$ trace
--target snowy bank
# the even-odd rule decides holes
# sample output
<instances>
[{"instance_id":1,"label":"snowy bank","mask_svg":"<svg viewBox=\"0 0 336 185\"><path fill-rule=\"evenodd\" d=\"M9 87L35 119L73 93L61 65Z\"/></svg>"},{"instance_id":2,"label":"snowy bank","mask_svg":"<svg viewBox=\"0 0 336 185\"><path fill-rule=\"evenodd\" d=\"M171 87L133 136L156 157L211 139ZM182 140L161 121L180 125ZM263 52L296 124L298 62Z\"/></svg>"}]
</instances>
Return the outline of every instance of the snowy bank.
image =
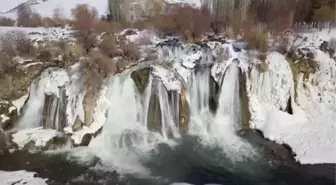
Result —
<instances>
[{"instance_id":1,"label":"snowy bank","mask_svg":"<svg viewBox=\"0 0 336 185\"><path fill-rule=\"evenodd\" d=\"M33 172L21 171L14 171L12 172L0 171L0 176L1 182L0 180L0 185L41 185L47 185L46 181L48 180L40 178L34 176L37 174Z\"/></svg>"}]
</instances>

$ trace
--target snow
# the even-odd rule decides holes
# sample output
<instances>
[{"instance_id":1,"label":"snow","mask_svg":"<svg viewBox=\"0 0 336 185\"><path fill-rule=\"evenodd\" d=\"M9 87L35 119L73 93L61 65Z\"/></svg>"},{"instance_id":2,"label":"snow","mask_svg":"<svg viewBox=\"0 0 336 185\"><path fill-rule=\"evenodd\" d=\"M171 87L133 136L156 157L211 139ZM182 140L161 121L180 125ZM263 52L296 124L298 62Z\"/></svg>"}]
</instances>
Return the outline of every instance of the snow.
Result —
<instances>
[{"instance_id":1,"label":"snow","mask_svg":"<svg viewBox=\"0 0 336 185\"><path fill-rule=\"evenodd\" d=\"M3 123L9 120L10 120L10 118L4 114L1 114L0 117L1 123Z\"/></svg>"},{"instance_id":2,"label":"snow","mask_svg":"<svg viewBox=\"0 0 336 185\"><path fill-rule=\"evenodd\" d=\"M79 68L79 63L76 64L70 67L70 84L65 88L68 101L66 112L67 117L68 125L71 126L73 125L77 117L83 122L84 122L84 115L83 102L85 94L84 87L84 82L81 73L78 72Z\"/></svg>"},{"instance_id":3,"label":"snow","mask_svg":"<svg viewBox=\"0 0 336 185\"><path fill-rule=\"evenodd\" d=\"M319 65L318 71L307 80L303 81L303 75L299 75L297 87L297 98L296 102L292 101L293 115L283 111L286 108L289 97L294 97L294 84L290 67L283 55L276 53L272 53L268 55L267 60L269 67L269 71L265 73L259 73L255 66L251 72L250 81L247 82L249 91L251 119L251 127L262 131L266 137L279 143L285 143L289 145L296 154L296 160L303 164L330 163L336 163L336 140L335 136L336 130L335 126L336 114L336 77L335 79L336 72L335 61L330 58L327 54L315 48L311 46L310 47L316 55L315 59Z\"/></svg>"},{"instance_id":4,"label":"snow","mask_svg":"<svg viewBox=\"0 0 336 185\"><path fill-rule=\"evenodd\" d=\"M89 125L91 126L84 126L81 130L77 132L73 132L71 127L68 127L64 129L67 132L72 134L71 138L74 142L75 144L79 145L82 141L83 137L87 134L94 134L100 130L98 129L101 129L106 120L106 118L105 114L110 104L109 100L105 97L105 95L107 91L107 87L105 86L104 86L101 91L101 95L100 95L98 100L97 101L94 114L93 117L93 122Z\"/></svg>"},{"instance_id":5,"label":"snow","mask_svg":"<svg viewBox=\"0 0 336 185\"><path fill-rule=\"evenodd\" d=\"M16 108L18 112L19 115L21 112L21 110L25 103L28 98L28 94L25 95L16 100L12 101L12 103Z\"/></svg>"},{"instance_id":6,"label":"snow","mask_svg":"<svg viewBox=\"0 0 336 185\"><path fill-rule=\"evenodd\" d=\"M72 31L71 31L70 27L60 28L51 28L39 27L35 28L27 27L12 27L0 26L0 35L2 35L8 32L18 31L23 32L27 34L31 40L35 41L48 40L56 40L67 39L71 39L71 35Z\"/></svg>"},{"instance_id":7,"label":"snow","mask_svg":"<svg viewBox=\"0 0 336 185\"><path fill-rule=\"evenodd\" d=\"M68 73L64 70L55 70L57 71L47 72L48 73L49 73L47 78L46 79L44 90L44 93L50 95L52 94L57 96L57 97L61 96L59 94L59 88L67 86L70 82L70 79Z\"/></svg>"},{"instance_id":8,"label":"snow","mask_svg":"<svg viewBox=\"0 0 336 185\"><path fill-rule=\"evenodd\" d=\"M0 180L0 185L41 185L47 185L46 180L47 182L47 179L43 179L41 178L35 177L36 174L37 173L24 171L23 170L21 171L13 171L9 172L5 171L0 171L0 176L1 182Z\"/></svg>"},{"instance_id":9,"label":"snow","mask_svg":"<svg viewBox=\"0 0 336 185\"><path fill-rule=\"evenodd\" d=\"M174 73L163 67L156 65L158 66L153 66L153 75L161 80L168 91L176 90L180 90L181 88L181 82L175 77Z\"/></svg>"},{"instance_id":10,"label":"snow","mask_svg":"<svg viewBox=\"0 0 336 185\"><path fill-rule=\"evenodd\" d=\"M48 129L43 129L43 127L37 127L39 128L24 129L19 131L12 135L13 139L13 143L14 142L18 145L20 149L23 149L25 145L29 143L31 141L33 141L36 147L43 147L52 139L57 136L58 132L56 130Z\"/></svg>"}]
</instances>

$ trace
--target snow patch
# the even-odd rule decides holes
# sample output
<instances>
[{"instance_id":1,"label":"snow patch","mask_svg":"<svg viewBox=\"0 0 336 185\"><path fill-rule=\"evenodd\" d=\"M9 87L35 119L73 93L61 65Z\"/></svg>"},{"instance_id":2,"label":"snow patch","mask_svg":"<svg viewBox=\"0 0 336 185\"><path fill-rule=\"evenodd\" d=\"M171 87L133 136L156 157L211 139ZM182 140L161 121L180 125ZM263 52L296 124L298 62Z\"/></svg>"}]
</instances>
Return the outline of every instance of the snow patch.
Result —
<instances>
[{"instance_id":1,"label":"snow patch","mask_svg":"<svg viewBox=\"0 0 336 185\"><path fill-rule=\"evenodd\" d=\"M10 118L4 114L2 114L0 115L1 121L1 123L5 123L6 121L10 120Z\"/></svg>"},{"instance_id":2,"label":"snow patch","mask_svg":"<svg viewBox=\"0 0 336 185\"><path fill-rule=\"evenodd\" d=\"M43 129L43 127L37 127L39 128L34 128L21 130L12 135L13 139L13 143L14 142L18 145L20 149L23 149L25 145L29 143L31 141L33 141L36 147L43 147L52 139L57 136L58 132L56 130L48 129Z\"/></svg>"},{"instance_id":3,"label":"snow patch","mask_svg":"<svg viewBox=\"0 0 336 185\"><path fill-rule=\"evenodd\" d=\"M12 101L12 103L16 108L18 112L19 115L21 112L21 110L25 103L28 98L28 94L25 95L16 100Z\"/></svg>"},{"instance_id":4,"label":"snow patch","mask_svg":"<svg viewBox=\"0 0 336 185\"><path fill-rule=\"evenodd\" d=\"M181 82L175 77L174 73L165 68L161 66L153 66L153 72L152 70L153 75L161 80L168 91L176 90L180 90L181 88Z\"/></svg>"},{"instance_id":5,"label":"snow patch","mask_svg":"<svg viewBox=\"0 0 336 185\"><path fill-rule=\"evenodd\" d=\"M25 171L21 170L23 171L13 171L9 172L5 171L0 171L0 178L1 180L0 185L14 185L12 184L19 185L47 185L46 181L48 180L40 178L34 176L37 174L34 172L29 172Z\"/></svg>"}]
</instances>

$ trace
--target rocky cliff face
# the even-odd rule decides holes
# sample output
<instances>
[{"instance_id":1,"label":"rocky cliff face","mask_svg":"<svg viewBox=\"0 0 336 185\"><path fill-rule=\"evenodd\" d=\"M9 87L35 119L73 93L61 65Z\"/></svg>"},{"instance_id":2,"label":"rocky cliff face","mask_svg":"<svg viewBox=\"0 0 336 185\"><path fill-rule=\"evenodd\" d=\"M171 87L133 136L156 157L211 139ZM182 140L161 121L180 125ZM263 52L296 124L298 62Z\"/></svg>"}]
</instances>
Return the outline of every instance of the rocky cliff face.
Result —
<instances>
[{"instance_id":1,"label":"rocky cliff face","mask_svg":"<svg viewBox=\"0 0 336 185\"><path fill-rule=\"evenodd\" d=\"M223 113L231 112L234 116L233 120L239 120L237 129L259 128L267 124L268 117L263 113L272 110L293 114L304 106L303 97L308 92L303 93L302 88L309 89L309 82L318 85L316 75L322 76L318 62L322 60L313 54L316 48L302 48L296 52L303 56L293 61L277 52L269 52L264 62L259 60L243 50L235 51L233 43L214 41L206 41L201 45L185 45L174 39L161 42L152 48L158 53L150 58L144 57L139 64L125 65L119 69L118 74L112 74L106 78L99 89L94 94L83 87L83 75L76 64L66 69L54 68L43 69L47 66L37 66L29 71L23 72L26 76L21 75L3 76L3 81L18 82L18 87L10 87L4 83L6 88L12 88L9 92L3 90L0 97L7 100L0 103L0 120L4 131L14 127L12 135L16 148L33 148L37 150L53 149L58 145L64 145L68 144L72 147L89 145L93 142L97 142L97 138L109 139L113 137L118 147L130 146L143 142L151 142L155 140L176 138L183 134L199 133L211 135L222 124L230 124L230 119L218 121L218 117L227 117ZM27 93L30 85L29 97L23 109L16 107L12 101ZM259 69L262 63L267 64L267 68ZM220 53L214 51L225 51L230 54ZM226 106L235 104L233 108ZM217 110L221 104L221 112Z\"/></svg>"}]
</instances>

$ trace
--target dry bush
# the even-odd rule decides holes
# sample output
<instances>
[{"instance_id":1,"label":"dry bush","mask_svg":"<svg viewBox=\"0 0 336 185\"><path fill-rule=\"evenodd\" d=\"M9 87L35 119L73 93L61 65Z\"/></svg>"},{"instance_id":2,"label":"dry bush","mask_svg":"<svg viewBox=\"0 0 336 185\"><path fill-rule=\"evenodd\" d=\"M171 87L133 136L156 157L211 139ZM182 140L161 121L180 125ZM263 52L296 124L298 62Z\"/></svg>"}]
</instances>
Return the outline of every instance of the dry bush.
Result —
<instances>
[{"instance_id":1,"label":"dry bush","mask_svg":"<svg viewBox=\"0 0 336 185\"><path fill-rule=\"evenodd\" d=\"M117 41L115 37L116 36L110 35L112 36L107 36L107 37L103 39L99 45L99 48L101 52L105 55L110 58L112 58L118 55L117 45Z\"/></svg>"},{"instance_id":2,"label":"dry bush","mask_svg":"<svg viewBox=\"0 0 336 185\"><path fill-rule=\"evenodd\" d=\"M8 18L4 17L0 17L0 26L14 26L15 24L15 20Z\"/></svg>"},{"instance_id":3,"label":"dry bush","mask_svg":"<svg viewBox=\"0 0 336 185\"><path fill-rule=\"evenodd\" d=\"M4 73L6 73L8 69L9 69L15 66L15 64L11 57L11 56L6 53L2 51L0 51L0 71Z\"/></svg>"},{"instance_id":4,"label":"dry bush","mask_svg":"<svg viewBox=\"0 0 336 185\"><path fill-rule=\"evenodd\" d=\"M121 30L122 28L121 24L116 22L110 22L103 20L97 20L99 21L95 21L93 26L94 32L99 34L104 33L112 34L117 32Z\"/></svg>"},{"instance_id":5,"label":"dry bush","mask_svg":"<svg viewBox=\"0 0 336 185\"><path fill-rule=\"evenodd\" d=\"M316 10L315 10L313 19L315 20L313 21L322 22L330 22L335 21L335 8L333 8L327 5L325 5L320 8Z\"/></svg>"},{"instance_id":6,"label":"dry bush","mask_svg":"<svg viewBox=\"0 0 336 185\"><path fill-rule=\"evenodd\" d=\"M86 5L80 4L82 5L77 5L76 8L72 9L72 13L74 18L73 24L73 28L75 31L74 35L78 42L83 45L83 46L87 53L89 53L90 49L95 46L96 42L96 34L94 34L94 22L97 21L97 10L93 8L90 8Z\"/></svg>"},{"instance_id":7,"label":"dry bush","mask_svg":"<svg viewBox=\"0 0 336 185\"><path fill-rule=\"evenodd\" d=\"M171 5L168 8L169 12L167 12L167 15L157 15L151 18L151 22L154 28L155 28L162 32L166 32L172 34L177 34L183 37L186 41L191 42L195 42L200 39L200 36L204 33L210 30L211 22L210 10L204 8L200 9L194 8L190 6Z\"/></svg>"},{"instance_id":8,"label":"dry bush","mask_svg":"<svg viewBox=\"0 0 336 185\"><path fill-rule=\"evenodd\" d=\"M34 54L34 48L31 43L31 42L26 34L27 33L25 33L21 31L11 31L13 32L8 32L2 36L0 37L0 41L2 46L2 50L8 54L9 56L13 57L17 55L24 56L30 56Z\"/></svg>"},{"instance_id":9,"label":"dry bush","mask_svg":"<svg viewBox=\"0 0 336 185\"><path fill-rule=\"evenodd\" d=\"M255 25L249 30L245 30L244 33L243 38L246 43L247 41L248 47L248 49L252 50L254 49L264 53L268 51L268 33L266 29L261 26L257 25Z\"/></svg>"},{"instance_id":10,"label":"dry bush","mask_svg":"<svg viewBox=\"0 0 336 185\"><path fill-rule=\"evenodd\" d=\"M120 48L122 52L121 56L127 59L132 60L137 60L139 59L141 54L137 45L133 43L127 43L123 42L120 44Z\"/></svg>"},{"instance_id":11,"label":"dry bush","mask_svg":"<svg viewBox=\"0 0 336 185\"><path fill-rule=\"evenodd\" d=\"M98 51L100 50L94 50L96 51L91 51L87 57L81 61L80 66L81 66L81 70L84 75L85 86L88 91L94 92L98 90L99 90L104 81L108 76L108 75L113 74L116 70L116 66L114 62L103 54Z\"/></svg>"}]
</instances>

